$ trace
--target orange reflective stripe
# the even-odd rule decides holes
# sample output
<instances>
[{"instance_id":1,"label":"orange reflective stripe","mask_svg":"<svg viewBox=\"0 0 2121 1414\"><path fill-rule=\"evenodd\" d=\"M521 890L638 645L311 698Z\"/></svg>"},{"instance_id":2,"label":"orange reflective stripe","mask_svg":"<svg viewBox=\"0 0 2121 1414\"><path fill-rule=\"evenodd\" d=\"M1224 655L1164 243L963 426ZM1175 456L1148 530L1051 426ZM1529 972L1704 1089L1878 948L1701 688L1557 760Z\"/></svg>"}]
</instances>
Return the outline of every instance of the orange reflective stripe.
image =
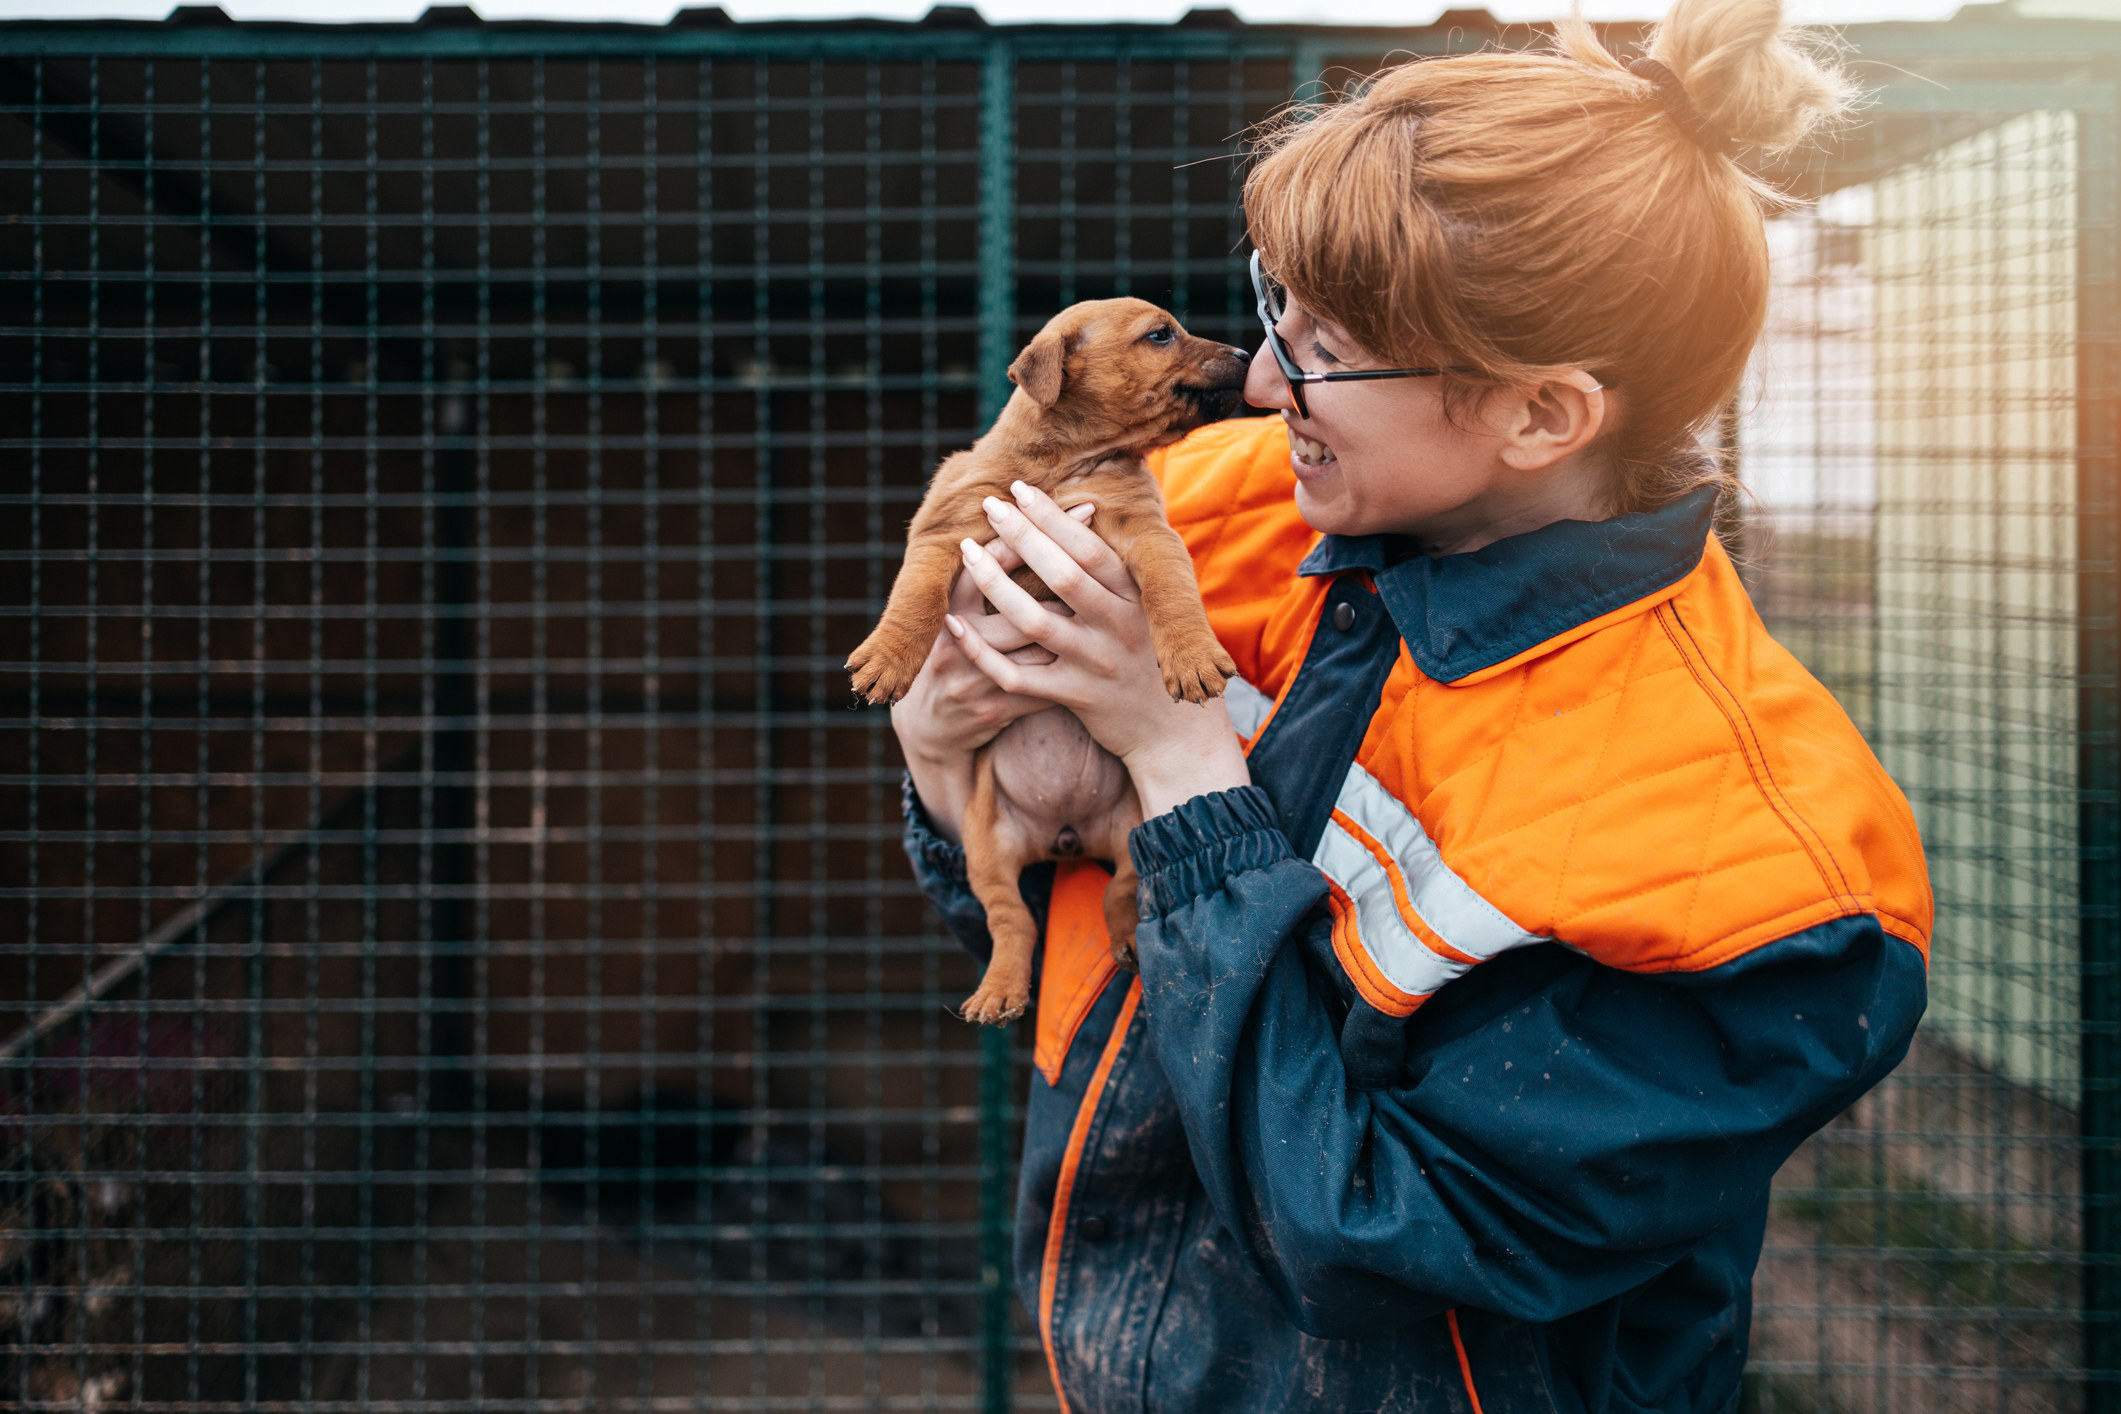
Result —
<instances>
[{"instance_id":1,"label":"orange reflective stripe","mask_svg":"<svg viewBox=\"0 0 2121 1414\"><path fill-rule=\"evenodd\" d=\"M1049 1086L1057 1084L1067 1054L1082 1023L1117 969L1103 912L1103 898L1111 873L1092 860L1069 860L1058 865L1051 892L1038 995L1034 1063Z\"/></svg>"},{"instance_id":2,"label":"orange reflective stripe","mask_svg":"<svg viewBox=\"0 0 2121 1414\"><path fill-rule=\"evenodd\" d=\"M1141 998L1141 986L1138 976L1132 983L1074 1119L1056 1187L1042 1263L1039 1300L1039 1328L1061 1414L1069 1414L1069 1404L1061 1384L1053 1342L1052 1317L1062 1248L1075 1178L1100 1099Z\"/></svg>"},{"instance_id":3,"label":"orange reflective stripe","mask_svg":"<svg viewBox=\"0 0 2121 1414\"><path fill-rule=\"evenodd\" d=\"M1363 999L1381 1013L1397 1017L1410 1016L1427 997L1408 993L1397 987L1379 970L1359 937L1355 905L1340 884L1327 874L1328 895L1327 902L1333 918L1331 939L1336 957Z\"/></svg>"},{"instance_id":4,"label":"orange reflective stripe","mask_svg":"<svg viewBox=\"0 0 2121 1414\"><path fill-rule=\"evenodd\" d=\"M1359 822L1344 811L1336 808L1330 817L1375 859L1386 875L1398 913L1408 929L1428 948L1446 961L1469 967L1485 959L1463 952L1439 935L1417 911L1409 892L1406 878L1398 859Z\"/></svg>"},{"instance_id":5,"label":"orange reflective stripe","mask_svg":"<svg viewBox=\"0 0 2121 1414\"><path fill-rule=\"evenodd\" d=\"M1476 1390L1469 1359L1463 1342L1455 1309L1446 1311L1447 1321L1463 1379L1472 1409L1472 1414L1483 1414L1482 1407Z\"/></svg>"}]
</instances>

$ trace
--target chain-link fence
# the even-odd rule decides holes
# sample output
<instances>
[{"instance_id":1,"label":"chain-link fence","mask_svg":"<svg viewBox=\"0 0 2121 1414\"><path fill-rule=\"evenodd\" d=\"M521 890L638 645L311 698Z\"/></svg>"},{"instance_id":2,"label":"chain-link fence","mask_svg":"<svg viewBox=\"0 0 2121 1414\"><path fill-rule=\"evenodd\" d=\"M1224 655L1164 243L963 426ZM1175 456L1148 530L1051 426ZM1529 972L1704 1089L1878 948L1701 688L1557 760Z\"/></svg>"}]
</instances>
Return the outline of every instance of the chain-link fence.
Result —
<instances>
[{"instance_id":1,"label":"chain-link fence","mask_svg":"<svg viewBox=\"0 0 2121 1414\"><path fill-rule=\"evenodd\" d=\"M920 26L737 26L691 11L664 29L481 25L461 11L402 28L243 27L188 9L163 26L0 25L0 1172L0 1398L22 1408L867 1409L1052 1407L1003 1270L1020 1055L949 1016L974 972L933 927L897 849L897 755L881 713L851 710L840 662L874 616L928 469L984 425L1020 339L1067 301L1128 292L1167 303L1200 334L1251 342L1237 189L1244 130L1296 94L1399 57L1537 38L1469 23L1382 34L1233 27L990 29L947 9ZM1756 1403L1819 1410L2114 1406L2117 1097L2116 360L2115 130L2121 24L1972 22L1853 31L1857 70L1880 95L1862 128L1774 176L1819 202L1773 224L1779 303L1732 437L1758 498L1738 530L1768 619L1845 702L1917 805L1941 905L1930 1020L1900 1075L1801 1152L1781 1181L1754 1317Z\"/></svg>"}]
</instances>

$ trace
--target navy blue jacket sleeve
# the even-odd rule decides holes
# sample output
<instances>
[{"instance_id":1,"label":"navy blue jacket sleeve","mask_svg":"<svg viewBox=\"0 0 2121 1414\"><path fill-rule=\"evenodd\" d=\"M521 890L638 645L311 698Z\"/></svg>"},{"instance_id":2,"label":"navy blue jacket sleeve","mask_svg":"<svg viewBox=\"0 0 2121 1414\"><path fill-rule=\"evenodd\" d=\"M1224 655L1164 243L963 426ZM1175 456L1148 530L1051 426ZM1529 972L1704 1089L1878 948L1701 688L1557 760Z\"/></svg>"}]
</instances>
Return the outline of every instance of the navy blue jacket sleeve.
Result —
<instances>
[{"instance_id":1,"label":"navy blue jacket sleeve","mask_svg":"<svg viewBox=\"0 0 2121 1414\"><path fill-rule=\"evenodd\" d=\"M913 868L916 881L954 938L983 963L992 955L992 941L987 926L985 909L968 885L964 849L939 835L908 775L902 782L903 846ZM1042 934L1054 870L1049 862L1027 868L1018 887Z\"/></svg>"},{"instance_id":2,"label":"navy blue jacket sleeve","mask_svg":"<svg viewBox=\"0 0 2121 1414\"><path fill-rule=\"evenodd\" d=\"M916 881L953 936L969 951L983 961L991 955L992 943L987 927L985 910L968 885L964 848L943 838L935 828L908 775L902 782L903 846L912 866Z\"/></svg>"},{"instance_id":3,"label":"navy blue jacket sleeve","mask_svg":"<svg viewBox=\"0 0 2121 1414\"><path fill-rule=\"evenodd\" d=\"M1253 787L1197 798L1136 830L1131 847L1142 880L1139 949L1148 1032L1173 1089L1206 1195L1299 1326L1316 1335L1353 1338L1458 1304L1543 1323L1642 1285L1708 1236L1757 1214L1773 1174L1795 1146L1898 1064L1926 1000L1922 956L1863 916L1825 924L1707 973L1645 976L1607 968L1557 945L1524 948L1474 968L1402 1023L1370 1010L1347 983L1332 953L1323 874L1291 852L1266 793Z\"/></svg>"}]
</instances>

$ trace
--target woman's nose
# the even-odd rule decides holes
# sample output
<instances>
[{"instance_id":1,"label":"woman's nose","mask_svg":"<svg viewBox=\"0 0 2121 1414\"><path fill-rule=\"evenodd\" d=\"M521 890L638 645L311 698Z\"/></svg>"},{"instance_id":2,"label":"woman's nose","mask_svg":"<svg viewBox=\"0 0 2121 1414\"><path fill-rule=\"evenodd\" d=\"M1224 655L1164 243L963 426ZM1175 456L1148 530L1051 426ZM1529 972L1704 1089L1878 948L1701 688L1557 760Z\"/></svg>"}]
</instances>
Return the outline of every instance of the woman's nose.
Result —
<instances>
[{"instance_id":1,"label":"woman's nose","mask_svg":"<svg viewBox=\"0 0 2121 1414\"><path fill-rule=\"evenodd\" d=\"M1282 375L1276 362L1267 352L1263 345L1258 354L1250 357L1243 393L1246 403L1256 407L1281 410L1294 410L1294 405L1289 385Z\"/></svg>"}]
</instances>

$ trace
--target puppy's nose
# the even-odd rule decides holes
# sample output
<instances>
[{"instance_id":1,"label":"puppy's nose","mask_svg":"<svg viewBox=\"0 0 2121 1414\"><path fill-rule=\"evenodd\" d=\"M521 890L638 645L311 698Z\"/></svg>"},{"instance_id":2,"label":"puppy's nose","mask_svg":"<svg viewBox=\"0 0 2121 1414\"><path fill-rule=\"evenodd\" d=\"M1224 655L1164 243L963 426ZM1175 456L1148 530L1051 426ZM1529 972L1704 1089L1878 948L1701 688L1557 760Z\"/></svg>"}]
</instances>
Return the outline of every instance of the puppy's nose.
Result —
<instances>
[{"instance_id":1,"label":"puppy's nose","mask_svg":"<svg viewBox=\"0 0 2121 1414\"><path fill-rule=\"evenodd\" d=\"M1226 350L1241 365L1248 365L1253 353L1250 350L1232 346Z\"/></svg>"}]
</instances>

